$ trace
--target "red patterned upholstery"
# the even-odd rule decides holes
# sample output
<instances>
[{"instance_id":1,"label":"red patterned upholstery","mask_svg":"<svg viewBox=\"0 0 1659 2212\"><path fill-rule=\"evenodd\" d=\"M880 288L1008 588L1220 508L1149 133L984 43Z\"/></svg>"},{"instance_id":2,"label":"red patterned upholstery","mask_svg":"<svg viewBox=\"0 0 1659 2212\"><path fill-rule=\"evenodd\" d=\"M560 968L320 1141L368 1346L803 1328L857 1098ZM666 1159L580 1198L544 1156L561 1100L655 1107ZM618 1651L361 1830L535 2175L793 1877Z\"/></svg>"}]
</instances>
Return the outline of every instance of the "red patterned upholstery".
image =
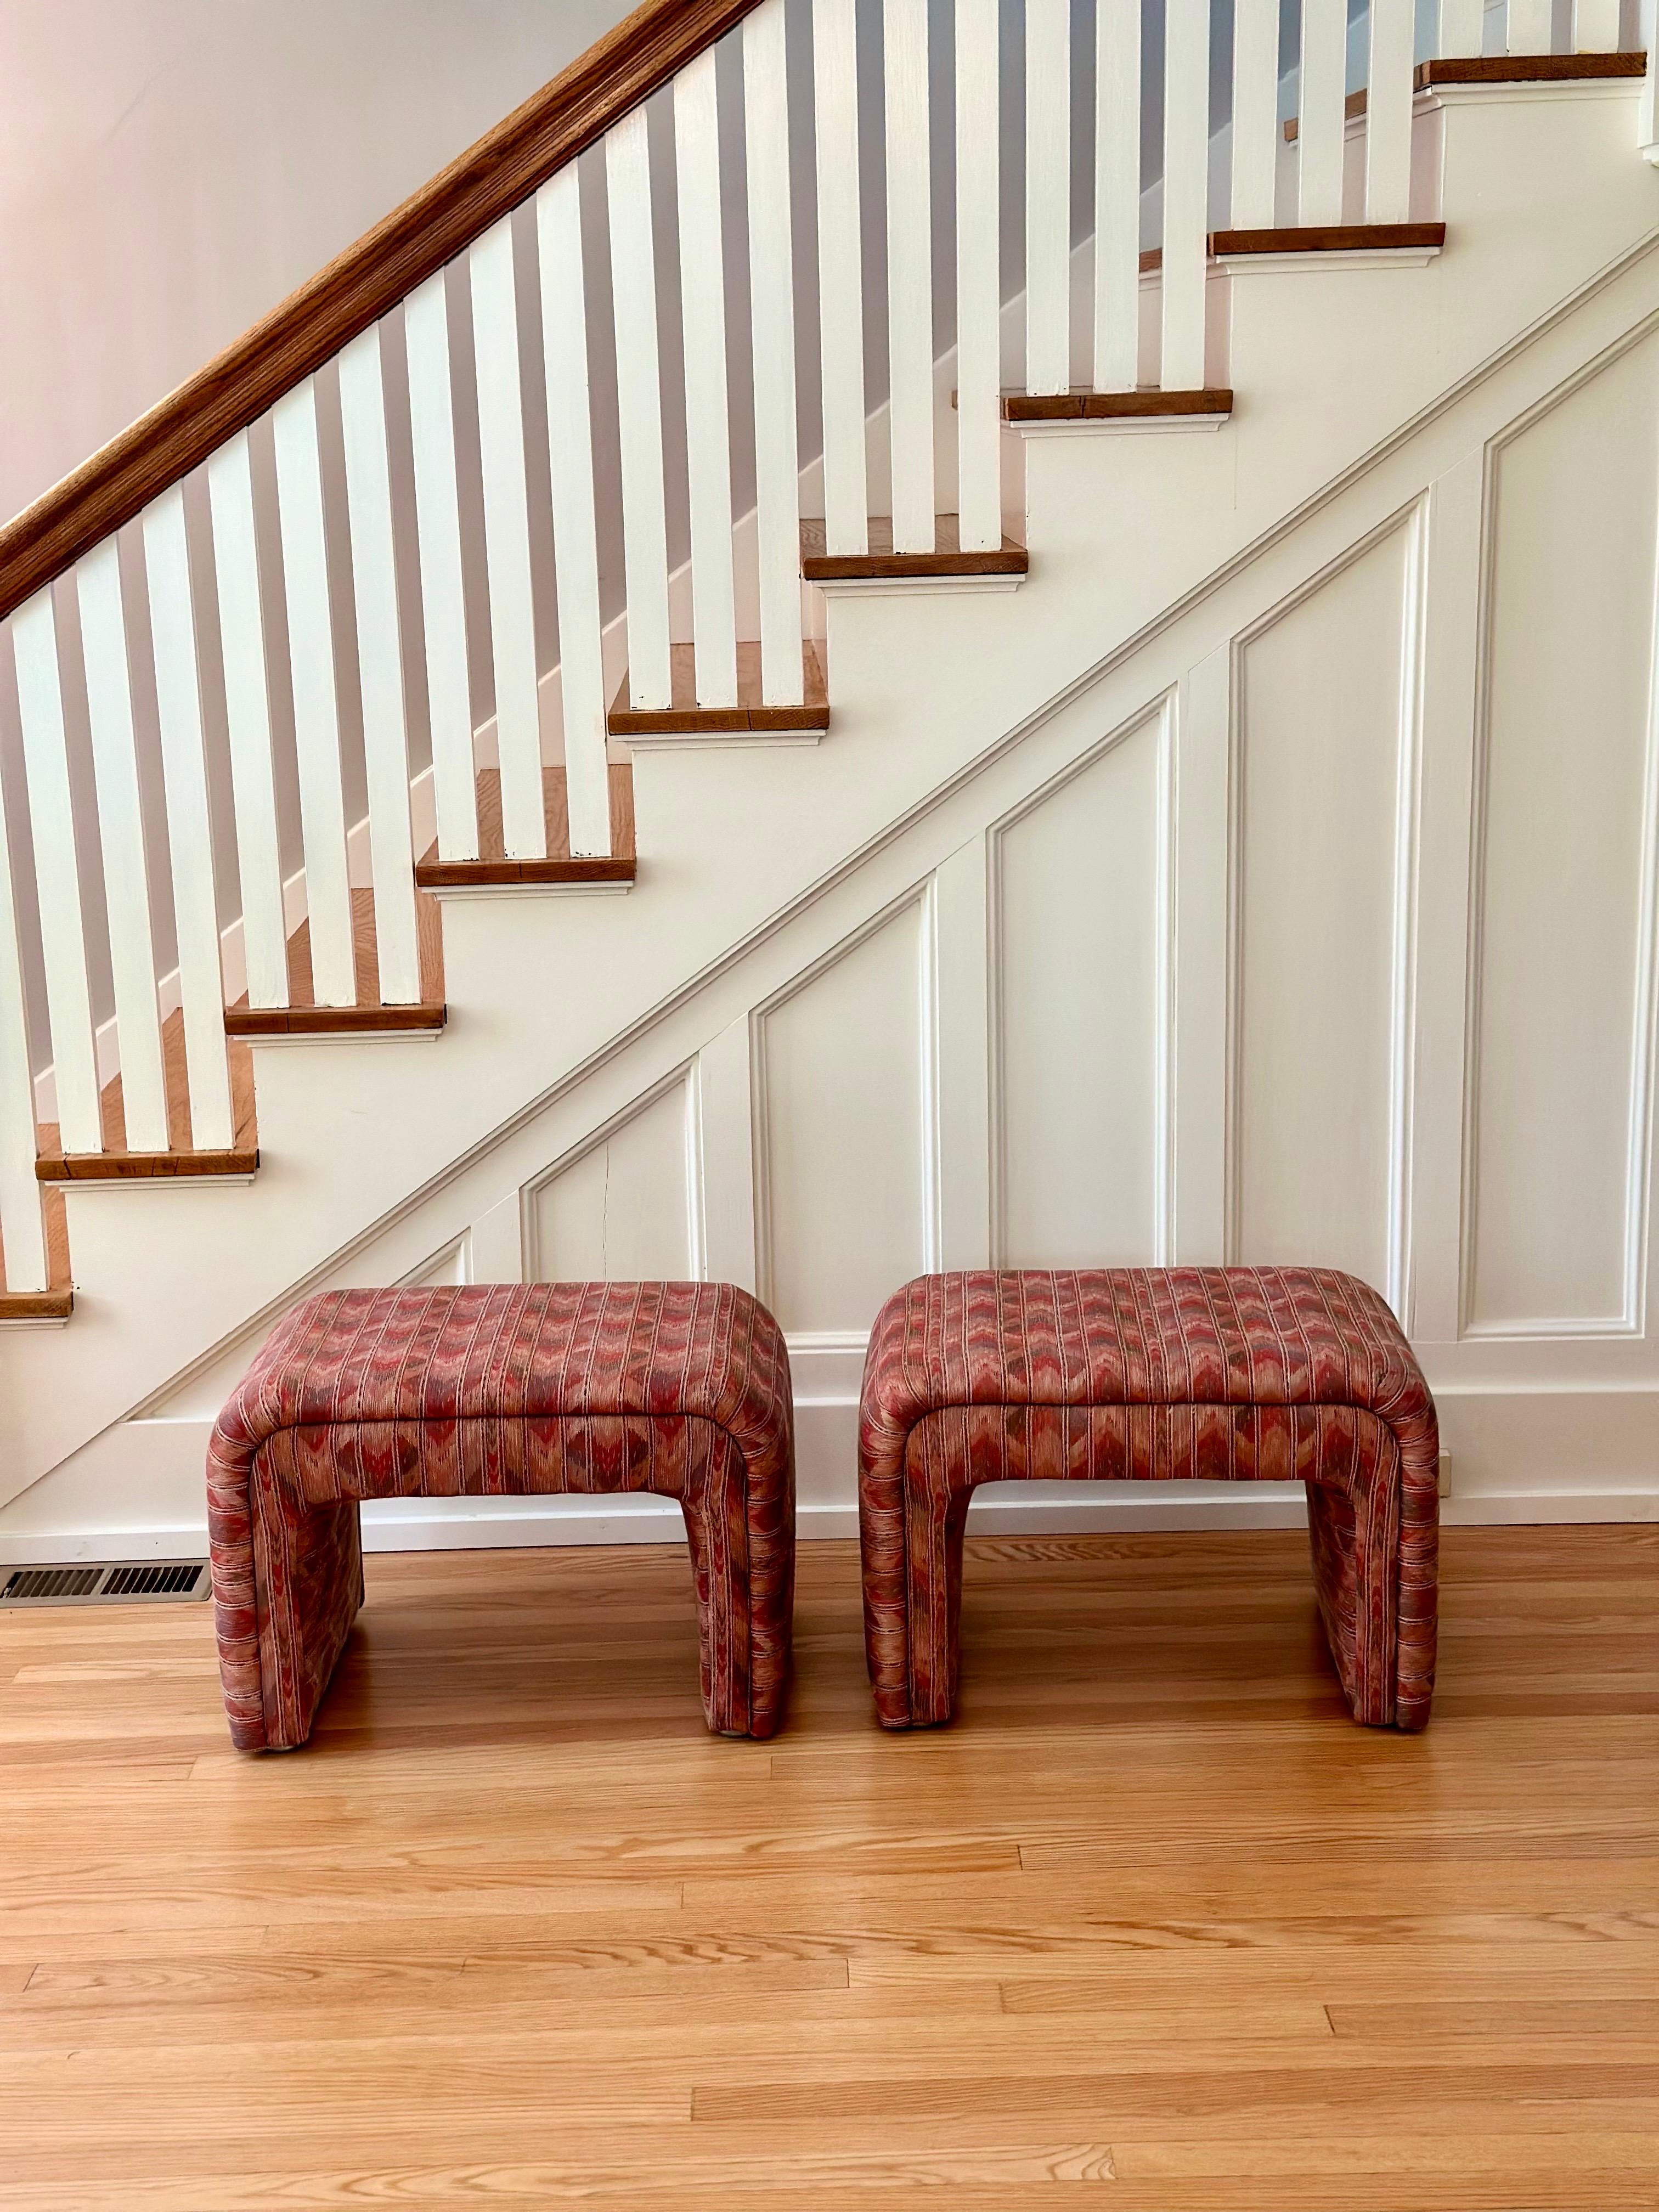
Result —
<instances>
[{"instance_id":1,"label":"red patterned upholstery","mask_svg":"<svg viewBox=\"0 0 1659 2212\"><path fill-rule=\"evenodd\" d=\"M776 1322L746 1293L726 1285L611 1283L327 1293L299 1306L278 1326L216 1423L207 1463L210 1528L222 1678L234 1743L245 1749L289 1747L305 1742L363 1595L358 1500L385 1498L651 1492L678 1499L685 1516L700 1614L702 1701L711 1730L766 1737L780 1725L788 1666L793 1564L793 1419L787 1352Z\"/></svg>"},{"instance_id":2,"label":"red patterned upholstery","mask_svg":"<svg viewBox=\"0 0 1659 2212\"><path fill-rule=\"evenodd\" d=\"M1325 1269L1191 1269L940 1274L912 1281L878 1315L867 1353L861 1404L860 1498L867 1660L882 1723L895 1728L948 1721L956 1697L963 1529L973 1489L983 1482L1030 1479L1305 1480L1318 1603L1344 1691L1356 1720L1415 1730L1428 1719L1436 1637L1438 1442L1433 1401L1409 1346L1384 1301L1355 1278Z\"/></svg>"}]
</instances>

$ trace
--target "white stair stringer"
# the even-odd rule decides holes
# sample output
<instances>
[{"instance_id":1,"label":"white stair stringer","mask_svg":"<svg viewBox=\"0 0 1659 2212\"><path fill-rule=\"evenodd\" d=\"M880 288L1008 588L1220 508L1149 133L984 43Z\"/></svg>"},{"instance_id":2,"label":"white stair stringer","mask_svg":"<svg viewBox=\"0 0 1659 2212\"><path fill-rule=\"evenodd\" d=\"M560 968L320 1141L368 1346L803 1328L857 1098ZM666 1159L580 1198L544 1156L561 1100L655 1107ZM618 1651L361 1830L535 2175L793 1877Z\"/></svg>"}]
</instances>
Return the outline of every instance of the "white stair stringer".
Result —
<instances>
[{"instance_id":1,"label":"white stair stringer","mask_svg":"<svg viewBox=\"0 0 1659 2212\"><path fill-rule=\"evenodd\" d=\"M257 1048L261 1172L252 1188L106 1187L69 1194L78 1304L70 1329L0 1340L0 1500L15 1497L315 1283L349 1279L362 1255L402 1239L414 1267L678 1065L688 1065L814 959L918 884L1101 735L1172 696L1243 629L1659 311L1652 173L1630 155L1629 95L1460 102L1419 125L1445 131L1447 254L1424 269L1254 273L1232 283L1233 422L1217 437L1046 441L1026 451L1030 579L1018 595L839 602L830 610L833 737L816 750L643 758L635 769L641 878L625 900L520 895L449 906L444 919L450 1030L437 1046ZM1528 251L1517 252L1512 210L1543 179L1528 217ZM1480 133L1480 164L1460 165L1463 135ZM1194 1233L1181 1256L1213 1257Z\"/></svg>"}]
</instances>

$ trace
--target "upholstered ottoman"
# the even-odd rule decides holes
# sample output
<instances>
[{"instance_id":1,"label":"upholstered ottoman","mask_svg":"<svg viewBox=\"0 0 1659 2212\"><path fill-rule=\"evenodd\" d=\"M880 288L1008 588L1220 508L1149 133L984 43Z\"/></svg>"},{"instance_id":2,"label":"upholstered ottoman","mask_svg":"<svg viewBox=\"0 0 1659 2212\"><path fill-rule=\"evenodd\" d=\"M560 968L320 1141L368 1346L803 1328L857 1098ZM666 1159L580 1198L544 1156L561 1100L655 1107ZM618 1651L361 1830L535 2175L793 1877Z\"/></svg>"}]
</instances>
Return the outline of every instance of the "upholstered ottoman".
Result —
<instances>
[{"instance_id":1,"label":"upholstered ottoman","mask_svg":"<svg viewBox=\"0 0 1659 2212\"><path fill-rule=\"evenodd\" d=\"M1384 1301L1356 1278L1324 1269L1193 1269L941 1274L914 1280L882 1309L869 1343L860 1409L860 1506L867 1662L881 1723L894 1729L949 1720L957 1692L963 1530L972 1492L981 1483L1029 1479L1304 1480L1318 1605L1346 1698L1357 1721L1419 1729L1429 1717L1435 1660L1438 1451L1435 1407L1411 1350Z\"/></svg>"},{"instance_id":2,"label":"upholstered ottoman","mask_svg":"<svg viewBox=\"0 0 1659 2212\"><path fill-rule=\"evenodd\" d=\"M221 1673L234 1743L245 1749L292 1747L306 1741L363 1594L358 1501L386 1498L653 1492L680 1503L689 1537L700 1621L702 1691L708 1727L718 1733L769 1737L781 1721L789 1659L793 1559L793 1423L787 1358L776 1322L745 1292L725 1285L603 1283L328 1293L300 1305L279 1324L216 1423L207 1462L210 1529Z\"/></svg>"}]
</instances>

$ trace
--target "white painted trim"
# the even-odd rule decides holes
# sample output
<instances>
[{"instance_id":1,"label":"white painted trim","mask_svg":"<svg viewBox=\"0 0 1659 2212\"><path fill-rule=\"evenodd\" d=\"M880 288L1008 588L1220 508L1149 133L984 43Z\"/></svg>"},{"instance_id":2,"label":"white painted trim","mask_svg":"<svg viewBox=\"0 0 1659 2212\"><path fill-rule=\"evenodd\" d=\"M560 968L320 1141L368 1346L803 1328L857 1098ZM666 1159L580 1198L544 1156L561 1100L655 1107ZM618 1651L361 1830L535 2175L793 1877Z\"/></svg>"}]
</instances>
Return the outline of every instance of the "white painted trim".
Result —
<instances>
[{"instance_id":1,"label":"white painted trim","mask_svg":"<svg viewBox=\"0 0 1659 2212\"><path fill-rule=\"evenodd\" d=\"M1071 286L1071 0L1025 0L1025 358L1027 388L1034 392L1059 393L1069 382Z\"/></svg>"},{"instance_id":2,"label":"white painted trim","mask_svg":"<svg viewBox=\"0 0 1659 2212\"><path fill-rule=\"evenodd\" d=\"M1157 727L1157 971L1154 981L1156 1018L1153 1076L1155 1137L1154 1238L1156 1264L1167 1265L1175 1231L1173 1105L1175 1095L1176 1032L1170 949L1175 940L1175 723L1173 698L1167 693L1136 710L988 827L986 833L986 906L988 1126L990 1266L1008 1266L1006 1199L1007 1181L1006 1115L1006 1059L1003 1031L1004 901L1003 844L1010 834L1112 752L1154 723Z\"/></svg>"},{"instance_id":3,"label":"white painted trim","mask_svg":"<svg viewBox=\"0 0 1659 2212\"><path fill-rule=\"evenodd\" d=\"M302 841L305 858L310 951L315 1003L339 1008L356 1000L354 933L343 791L338 674L329 570L327 510L319 439L317 379L313 375L283 397L272 414ZM180 662L179 685L199 680L195 667Z\"/></svg>"},{"instance_id":4,"label":"white painted trim","mask_svg":"<svg viewBox=\"0 0 1659 2212\"><path fill-rule=\"evenodd\" d=\"M701 1048L695 1063L699 1158L695 1165L702 1197L703 1261L709 1279L730 1281L753 1294L757 1283L756 1198L750 1028L746 1012L720 1032Z\"/></svg>"},{"instance_id":5,"label":"white painted trim","mask_svg":"<svg viewBox=\"0 0 1659 2212\"><path fill-rule=\"evenodd\" d=\"M1088 436L1116 436L1218 430L1231 419L1229 412L1205 414L1092 418L1012 422L1004 426L1023 440Z\"/></svg>"},{"instance_id":6,"label":"white painted trim","mask_svg":"<svg viewBox=\"0 0 1659 2212\"><path fill-rule=\"evenodd\" d=\"M1472 790L1471 872L1464 1055L1463 1209L1460 1269L1459 1335L1471 1340L1521 1340L1544 1336L1639 1340L1645 1333L1656 1030L1659 1029L1659 828L1654 815L1659 802L1659 600L1652 616L1635 1012L1626 1158L1625 1303L1619 1315L1576 1317L1522 1316L1488 1323L1474 1321L1475 1221L1480 1170L1478 1120L1482 1079L1480 1058L1486 828L1498 516L1498 464L1504 450L1642 342L1659 322L1659 312L1644 318L1509 423L1484 446L1478 585L1478 659Z\"/></svg>"},{"instance_id":7,"label":"white painted trim","mask_svg":"<svg viewBox=\"0 0 1659 2212\"><path fill-rule=\"evenodd\" d=\"M678 1505L649 1493L633 1493L637 1499L554 1496L501 1499L495 1512L477 1499L376 1501L364 1508L363 1548L369 1554L681 1542L685 1533ZM969 1514L968 1536L1298 1528L1305 1524L1305 1505L1288 1485L1242 1485L1229 1497L1187 1495L1188 1485L1074 1485L1075 1496L1022 1500L1014 1484L981 1490ZM1584 1492L1514 1492L1442 1501L1441 1524L1458 1528L1549 1525L1645 1524L1659 1521L1659 1488L1612 1488ZM200 1522L0 1537L0 1566L207 1556L206 1515ZM856 1539L856 1508L809 1501L796 1509L798 1541Z\"/></svg>"},{"instance_id":8,"label":"white painted trim","mask_svg":"<svg viewBox=\"0 0 1659 2212\"><path fill-rule=\"evenodd\" d=\"M538 1195L677 1090L684 1093L686 1125L687 1246L692 1277L700 1279L702 1258L706 1241L702 1210L699 1164L702 1149L696 1060L686 1059L562 1152L539 1173L521 1186L518 1194L521 1262L526 1280L535 1282L558 1279L544 1271L534 1202Z\"/></svg>"},{"instance_id":9,"label":"white painted trim","mask_svg":"<svg viewBox=\"0 0 1659 2212\"><path fill-rule=\"evenodd\" d=\"M530 534L519 309L513 219L509 214L473 241L467 252L471 297L487 591L495 695L496 746L504 849L511 860L542 859L547 851L536 627Z\"/></svg>"},{"instance_id":10,"label":"white painted trim","mask_svg":"<svg viewBox=\"0 0 1659 2212\"><path fill-rule=\"evenodd\" d=\"M671 629L657 288L658 281L647 108L636 106L605 134L603 142L607 181L623 543L624 589L629 646L628 677L630 703L644 709L667 706L672 700ZM710 294L720 289L710 279L704 279Z\"/></svg>"},{"instance_id":11,"label":"white painted trim","mask_svg":"<svg viewBox=\"0 0 1659 2212\"><path fill-rule=\"evenodd\" d=\"M503 898L520 900L536 896L580 897L626 895L634 886L628 882L566 883L543 883L517 881L501 884L482 884L424 888L422 895L441 902Z\"/></svg>"},{"instance_id":12,"label":"white painted trim","mask_svg":"<svg viewBox=\"0 0 1659 2212\"><path fill-rule=\"evenodd\" d=\"M1425 265L1440 256L1443 247L1431 246L1316 251L1294 251L1218 255L1212 264L1230 276L1292 270L1348 270L1387 267L1404 268Z\"/></svg>"},{"instance_id":13,"label":"white painted trim","mask_svg":"<svg viewBox=\"0 0 1659 2212\"><path fill-rule=\"evenodd\" d=\"M1231 720L1229 750L1227 1058L1226 1152L1226 1255L1230 1263L1240 1259L1243 1194L1242 1050L1244 866L1245 659L1249 647L1376 549L1402 531L1407 533L1402 632L1401 726L1398 750L1391 963L1389 1143L1388 1199L1389 1279L1383 1292L1396 1314L1406 1312L1411 1222L1410 1175L1412 1074L1409 1060L1420 774L1425 616L1422 603L1425 563L1423 541L1426 495L1419 495L1295 586L1236 635L1231 641Z\"/></svg>"},{"instance_id":14,"label":"white painted trim","mask_svg":"<svg viewBox=\"0 0 1659 2212\"><path fill-rule=\"evenodd\" d=\"M246 1036L237 1040L256 1051L348 1047L356 1048L399 1045L425 1045L435 1043L447 1031L434 1029L394 1030L368 1029L312 1033L276 1033Z\"/></svg>"},{"instance_id":15,"label":"white painted trim","mask_svg":"<svg viewBox=\"0 0 1659 2212\"><path fill-rule=\"evenodd\" d=\"M1003 593L1017 591L1027 580L1024 574L984 575L859 578L815 581L815 586L826 599L899 597Z\"/></svg>"},{"instance_id":16,"label":"white painted trim","mask_svg":"<svg viewBox=\"0 0 1659 2212\"><path fill-rule=\"evenodd\" d=\"M863 554L867 547L866 422L855 0L814 0L812 21L823 482L827 544L836 553Z\"/></svg>"},{"instance_id":17,"label":"white painted trim","mask_svg":"<svg viewBox=\"0 0 1659 2212\"><path fill-rule=\"evenodd\" d=\"M712 47L678 73L673 83L678 209L694 664L698 702L705 706L734 705L738 696L724 235L716 52ZM708 281L715 270L721 281Z\"/></svg>"},{"instance_id":18,"label":"white painted trim","mask_svg":"<svg viewBox=\"0 0 1659 2212\"><path fill-rule=\"evenodd\" d=\"M927 0L886 0L883 11L884 93L890 447L894 544L902 552L931 551L935 534L934 360Z\"/></svg>"},{"instance_id":19,"label":"white painted trim","mask_svg":"<svg viewBox=\"0 0 1659 2212\"><path fill-rule=\"evenodd\" d=\"M622 740L634 755L673 754L773 748L800 748L817 745L827 733L819 727L791 730L708 732L688 728L641 735L630 734Z\"/></svg>"},{"instance_id":20,"label":"white painted trim","mask_svg":"<svg viewBox=\"0 0 1659 2212\"><path fill-rule=\"evenodd\" d=\"M750 313L756 483L755 526L759 604L763 697L768 704L797 702L803 688L796 346L791 178L787 102L787 28L784 0L767 0L744 20L741 32L750 273Z\"/></svg>"},{"instance_id":21,"label":"white painted trim","mask_svg":"<svg viewBox=\"0 0 1659 2212\"><path fill-rule=\"evenodd\" d=\"M1509 103L1569 100L1638 100L1643 81L1635 78L1582 79L1534 80L1514 82L1499 82L1435 85L1417 99L1429 108L1450 107L1500 100Z\"/></svg>"},{"instance_id":22,"label":"white painted trim","mask_svg":"<svg viewBox=\"0 0 1659 2212\"><path fill-rule=\"evenodd\" d=\"M768 1305L775 1304L768 1029L773 1017L907 912L919 908L921 1000L919 1022L922 1054L921 1078L921 1244L926 1268L937 1267L940 1237L936 1103L938 1093L934 957L936 931L932 876L906 887L753 1007L748 1015L751 1123L754 1169L757 1295Z\"/></svg>"}]
</instances>

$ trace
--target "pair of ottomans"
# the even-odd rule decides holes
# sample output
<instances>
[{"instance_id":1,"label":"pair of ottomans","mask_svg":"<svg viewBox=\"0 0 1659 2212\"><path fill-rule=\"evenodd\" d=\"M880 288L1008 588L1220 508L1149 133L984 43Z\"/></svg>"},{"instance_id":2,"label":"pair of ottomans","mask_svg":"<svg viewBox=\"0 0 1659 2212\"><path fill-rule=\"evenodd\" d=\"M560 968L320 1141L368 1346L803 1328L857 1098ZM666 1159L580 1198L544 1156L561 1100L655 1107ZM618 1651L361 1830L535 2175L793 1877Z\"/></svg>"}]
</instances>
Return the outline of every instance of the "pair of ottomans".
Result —
<instances>
[{"instance_id":1,"label":"pair of ottomans","mask_svg":"<svg viewBox=\"0 0 1659 2212\"><path fill-rule=\"evenodd\" d=\"M681 1504L696 1583L703 1705L712 1730L767 1738L780 1726L787 1685L793 1574L793 1411L787 1347L776 1322L750 1296L726 1284L611 1283L330 1293L302 1304L279 1325L217 1422L209 1456L210 1528L222 1677L234 1742L245 1749L294 1747L307 1740L363 1595L359 1501L392 1498L653 1492ZM1345 1695L1356 1720L1416 1729L1428 1718L1434 1666L1438 1447L1433 1401L1410 1349L1383 1300L1355 1278L1325 1270L1190 1268L938 1274L917 1279L887 1302L871 1336L861 1400L859 1493L867 1661L880 1720L890 1729L947 1721L956 1696L963 1530L973 1490L986 1482L1034 1479L1304 1480L1319 1607Z\"/></svg>"}]
</instances>

